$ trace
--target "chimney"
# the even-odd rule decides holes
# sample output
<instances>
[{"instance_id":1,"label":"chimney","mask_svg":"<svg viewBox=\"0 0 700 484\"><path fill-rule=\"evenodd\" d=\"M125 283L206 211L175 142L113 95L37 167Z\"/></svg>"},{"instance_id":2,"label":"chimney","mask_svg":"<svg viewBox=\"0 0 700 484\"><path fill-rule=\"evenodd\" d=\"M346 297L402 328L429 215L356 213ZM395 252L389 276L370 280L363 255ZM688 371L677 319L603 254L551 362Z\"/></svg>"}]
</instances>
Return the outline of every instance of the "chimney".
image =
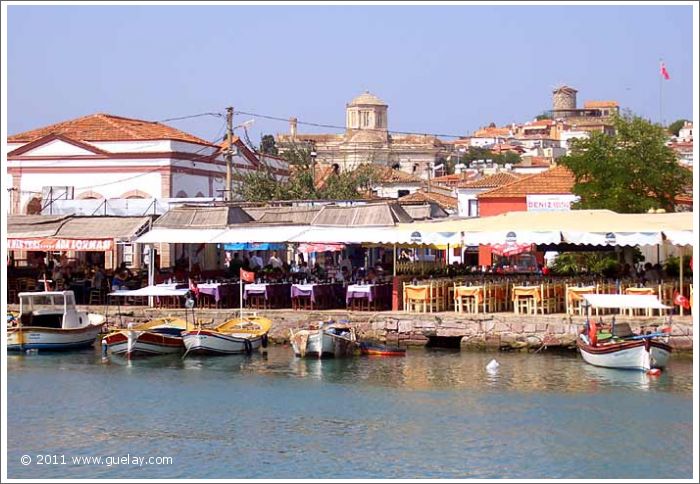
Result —
<instances>
[{"instance_id":1,"label":"chimney","mask_svg":"<svg viewBox=\"0 0 700 484\"><path fill-rule=\"evenodd\" d=\"M293 117L289 119L290 130L290 134L293 140L294 138L295 140L297 133L297 118Z\"/></svg>"}]
</instances>

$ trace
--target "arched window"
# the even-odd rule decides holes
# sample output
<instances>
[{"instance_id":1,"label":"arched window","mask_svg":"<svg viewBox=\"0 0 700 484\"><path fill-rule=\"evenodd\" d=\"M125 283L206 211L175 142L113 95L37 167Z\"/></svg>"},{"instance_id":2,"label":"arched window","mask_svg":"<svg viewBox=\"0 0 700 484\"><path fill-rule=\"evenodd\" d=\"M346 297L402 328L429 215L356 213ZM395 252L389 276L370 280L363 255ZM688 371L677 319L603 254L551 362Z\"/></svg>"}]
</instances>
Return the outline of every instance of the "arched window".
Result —
<instances>
[{"instance_id":1,"label":"arched window","mask_svg":"<svg viewBox=\"0 0 700 484\"><path fill-rule=\"evenodd\" d=\"M391 168L395 170L400 170L400 164L398 163L394 163L396 164L393 164Z\"/></svg>"},{"instance_id":2,"label":"arched window","mask_svg":"<svg viewBox=\"0 0 700 484\"><path fill-rule=\"evenodd\" d=\"M204 194L200 191L201 192L197 192L196 197L204 197Z\"/></svg>"},{"instance_id":3,"label":"arched window","mask_svg":"<svg viewBox=\"0 0 700 484\"><path fill-rule=\"evenodd\" d=\"M186 192L182 190L181 190L177 192L176 197L177 198L188 198L188 196Z\"/></svg>"},{"instance_id":4,"label":"arched window","mask_svg":"<svg viewBox=\"0 0 700 484\"><path fill-rule=\"evenodd\" d=\"M26 214L31 215L36 215L41 214L42 208L42 202L41 198L35 197L28 202L26 209Z\"/></svg>"}]
</instances>

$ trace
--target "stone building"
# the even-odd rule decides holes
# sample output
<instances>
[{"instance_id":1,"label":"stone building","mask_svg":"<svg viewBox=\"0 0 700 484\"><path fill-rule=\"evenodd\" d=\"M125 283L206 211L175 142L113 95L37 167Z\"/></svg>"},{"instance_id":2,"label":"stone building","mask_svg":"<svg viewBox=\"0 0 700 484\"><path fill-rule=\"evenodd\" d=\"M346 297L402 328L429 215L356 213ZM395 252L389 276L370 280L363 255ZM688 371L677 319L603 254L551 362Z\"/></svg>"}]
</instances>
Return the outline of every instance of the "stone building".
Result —
<instances>
[{"instance_id":1,"label":"stone building","mask_svg":"<svg viewBox=\"0 0 700 484\"><path fill-rule=\"evenodd\" d=\"M433 175L430 170L442 157L446 150L441 141L435 136L394 134L388 130L388 105L373 94L365 92L346 105L345 132L341 134L306 134L297 132L297 118L290 118L290 134L276 134L276 144L281 154L295 146L313 148L317 155L317 161L335 165L339 171L349 171L364 163L373 163L391 167L426 179Z\"/></svg>"},{"instance_id":2,"label":"stone building","mask_svg":"<svg viewBox=\"0 0 700 484\"><path fill-rule=\"evenodd\" d=\"M619 113L620 109L617 101L585 101L583 108L577 108L577 90L568 86L561 86L554 89L552 95L552 109L549 113L551 117L560 122L557 124L565 123L570 129L586 131L612 132L612 116Z\"/></svg>"}]
</instances>

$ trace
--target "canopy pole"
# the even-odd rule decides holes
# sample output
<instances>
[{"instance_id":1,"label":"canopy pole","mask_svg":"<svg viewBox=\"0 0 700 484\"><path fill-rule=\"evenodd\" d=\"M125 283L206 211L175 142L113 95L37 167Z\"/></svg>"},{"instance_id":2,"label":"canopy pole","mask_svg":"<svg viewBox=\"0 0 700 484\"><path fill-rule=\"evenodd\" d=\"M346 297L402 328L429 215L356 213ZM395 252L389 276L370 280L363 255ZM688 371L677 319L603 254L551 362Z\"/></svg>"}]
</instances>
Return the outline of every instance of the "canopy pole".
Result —
<instances>
[{"instance_id":1,"label":"canopy pole","mask_svg":"<svg viewBox=\"0 0 700 484\"><path fill-rule=\"evenodd\" d=\"M148 244L147 247L149 248L148 273L148 285L153 287L154 283L154 277L155 255L155 244ZM153 296L149 296L148 301L149 307L154 307L154 300Z\"/></svg>"},{"instance_id":2,"label":"canopy pole","mask_svg":"<svg viewBox=\"0 0 700 484\"><path fill-rule=\"evenodd\" d=\"M680 264L680 295L683 296L684 282L684 260L685 246L681 246L680 261L679 266ZM684 316L684 307L681 303L680 308L680 316Z\"/></svg>"},{"instance_id":3,"label":"canopy pole","mask_svg":"<svg viewBox=\"0 0 700 484\"><path fill-rule=\"evenodd\" d=\"M243 321L243 280L239 270L239 293L240 313L240 321Z\"/></svg>"},{"instance_id":4,"label":"canopy pole","mask_svg":"<svg viewBox=\"0 0 700 484\"><path fill-rule=\"evenodd\" d=\"M397 260L397 245L395 244L393 244L393 276L395 277L397 274L397 266L396 268Z\"/></svg>"}]
</instances>

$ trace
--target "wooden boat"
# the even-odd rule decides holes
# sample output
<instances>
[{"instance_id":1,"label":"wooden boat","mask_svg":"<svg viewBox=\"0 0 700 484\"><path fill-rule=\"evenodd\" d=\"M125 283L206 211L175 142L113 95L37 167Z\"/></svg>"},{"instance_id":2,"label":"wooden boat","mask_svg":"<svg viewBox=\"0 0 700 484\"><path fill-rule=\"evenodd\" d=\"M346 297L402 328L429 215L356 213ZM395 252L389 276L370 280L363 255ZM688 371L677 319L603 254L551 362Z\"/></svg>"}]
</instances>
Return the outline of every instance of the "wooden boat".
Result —
<instances>
[{"instance_id":1,"label":"wooden boat","mask_svg":"<svg viewBox=\"0 0 700 484\"><path fill-rule=\"evenodd\" d=\"M112 355L123 355L129 358L140 356L162 355L182 352L184 348L182 333L188 329L188 323L183 319L171 317L164 317L155 319L139 325L134 325L130 323L128 328L109 333L103 339L103 344Z\"/></svg>"},{"instance_id":2,"label":"wooden boat","mask_svg":"<svg viewBox=\"0 0 700 484\"><path fill-rule=\"evenodd\" d=\"M616 325L613 316L611 333L601 332L597 324L587 315L586 326L577 339L577 345L584 360L591 365L609 368L630 369L646 371L665 368L672 350L668 343L668 331L663 331L646 334L634 334L626 323ZM667 308L658 301L655 296L623 295L609 295L584 295L587 311L589 307L605 308Z\"/></svg>"},{"instance_id":3,"label":"wooden boat","mask_svg":"<svg viewBox=\"0 0 700 484\"><path fill-rule=\"evenodd\" d=\"M183 339L186 350L186 354L217 355L238 354L243 353L250 354L260 348L267 346L267 336L272 324L271 320L261 317L253 316L249 317L230 319L212 329L205 329L201 328L183 332Z\"/></svg>"},{"instance_id":4,"label":"wooden boat","mask_svg":"<svg viewBox=\"0 0 700 484\"><path fill-rule=\"evenodd\" d=\"M7 351L41 350L58 351L64 351L89 347L93 345L104 323L104 316L97 314L81 312L77 310L73 291L44 291L40 292L27 292L19 293L20 309L19 314L13 317L8 316L7 327L8 336L7 345Z\"/></svg>"},{"instance_id":5,"label":"wooden boat","mask_svg":"<svg viewBox=\"0 0 700 484\"><path fill-rule=\"evenodd\" d=\"M306 356L319 358L328 357L341 357L354 355L357 345L357 341L355 329L343 323L332 323L320 323L318 328L306 329L294 331L290 328L290 340L296 357L306 357Z\"/></svg>"},{"instance_id":6,"label":"wooden boat","mask_svg":"<svg viewBox=\"0 0 700 484\"><path fill-rule=\"evenodd\" d=\"M384 345L365 342L360 342L360 351L362 355L375 356L406 356L406 349L394 346L388 346Z\"/></svg>"}]
</instances>

